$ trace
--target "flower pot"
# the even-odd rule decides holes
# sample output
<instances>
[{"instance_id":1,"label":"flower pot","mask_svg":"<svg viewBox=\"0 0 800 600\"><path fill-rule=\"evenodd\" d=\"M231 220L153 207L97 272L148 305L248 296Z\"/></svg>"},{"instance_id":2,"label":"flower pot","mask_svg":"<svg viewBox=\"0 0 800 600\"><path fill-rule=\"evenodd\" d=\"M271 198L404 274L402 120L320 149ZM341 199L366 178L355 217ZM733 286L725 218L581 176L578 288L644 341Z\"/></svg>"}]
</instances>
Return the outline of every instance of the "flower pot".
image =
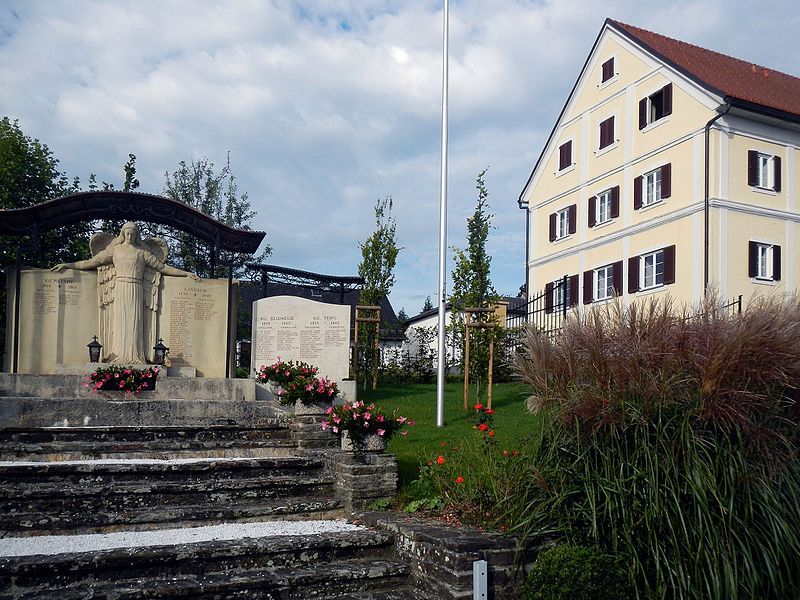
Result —
<instances>
[{"instance_id":1,"label":"flower pot","mask_svg":"<svg viewBox=\"0 0 800 600\"><path fill-rule=\"evenodd\" d=\"M330 405L332 403L325 401L315 401L305 402L298 399L295 403L295 415L323 415Z\"/></svg>"},{"instance_id":2,"label":"flower pot","mask_svg":"<svg viewBox=\"0 0 800 600\"><path fill-rule=\"evenodd\" d=\"M128 390L123 388L119 388L119 379L112 378L97 389L100 391L113 391L125 393L126 392L130 393L133 390ZM143 379L140 389L137 391L154 391L156 386L156 378Z\"/></svg>"},{"instance_id":3,"label":"flower pot","mask_svg":"<svg viewBox=\"0 0 800 600\"><path fill-rule=\"evenodd\" d=\"M382 452L386 450L387 443L387 439L374 433L366 435L363 439L363 443L362 448L356 445L351 438L348 431L343 431L340 438L341 448L343 450L353 452L359 451L368 452Z\"/></svg>"}]
</instances>

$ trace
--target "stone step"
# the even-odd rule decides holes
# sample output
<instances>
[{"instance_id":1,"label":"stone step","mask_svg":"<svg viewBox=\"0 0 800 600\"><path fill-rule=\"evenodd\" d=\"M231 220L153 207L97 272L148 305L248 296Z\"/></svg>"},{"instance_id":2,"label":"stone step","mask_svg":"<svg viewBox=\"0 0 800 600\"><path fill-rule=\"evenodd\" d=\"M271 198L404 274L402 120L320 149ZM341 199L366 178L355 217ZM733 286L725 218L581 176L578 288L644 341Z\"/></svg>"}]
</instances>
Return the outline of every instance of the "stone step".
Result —
<instances>
[{"instance_id":1,"label":"stone step","mask_svg":"<svg viewBox=\"0 0 800 600\"><path fill-rule=\"evenodd\" d=\"M0 468L0 531L21 533L105 529L123 526L127 523L140 527L152 527L168 523L217 522L236 519L260 519L293 516L338 515L342 504L334 498L333 478L326 474L321 461L305 457L266 458L206 459L180 459L169 461L138 460L51 462L2 462Z\"/></svg>"},{"instance_id":2,"label":"stone step","mask_svg":"<svg viewBox=\"0 0 800 600\"><path fill-rule=\"evenodd\" d=\"M296 447L287 424L277 421L270 425L257 427L224 426L208 427L89 427L10 428L0 429L0 461L13 460L74 460L96 458L176 458L184 455L209 457L286 455L289 449Z\"/></svg>"},{"instance_id":3,"label":"stone step","mask_svg":"<svg viewBox=\"0 0 800 600\"><path fill-rule=\"evenodd\" d=\"M9 513L3 516L0 535L37 536L53 533L63 534L112 532L123 530L142 531L162 529L166 526L175 527L194 527L200 525L213 525L228 522L250 522L276 520L297 520L342 518L345 514L342 502L334 498L312 497L284 497L276 499L236 503L211 501L198 505L182 505L162 507L145 506L140 508L94 510L82 513L59 511Z\"/></svg>"},{"instance_id":4,"label":"stone step","mask_svg":"<svg viewBox=\"0 0 800 600\"><path fill-rule=\"evenodd\" d=\"M0 540L0 570L0 598L34 598L66 600L74 598L256 598L289 600L355 598L378 600L398 600L408 582L409 568L393 557L393 539L389 534L338 524L326 532L327 525L304 523L297 526L313 532L288 535L259 535L229 539L209 539L187 543L168 544L158 541L182 535L194 535L203 528L154 532L156 542L148 546L135 541L118 547L77 552L69 550L77 546L92 548L96 541L69 536L61 538L23 539ZM53 554L53 544L62 545L66 552ZM270 524L258 523L253 526L268 531ZM20 543L29 545L18 552ZM337 527L349 528L338 532Z\"/></svg>"}]
</instances>

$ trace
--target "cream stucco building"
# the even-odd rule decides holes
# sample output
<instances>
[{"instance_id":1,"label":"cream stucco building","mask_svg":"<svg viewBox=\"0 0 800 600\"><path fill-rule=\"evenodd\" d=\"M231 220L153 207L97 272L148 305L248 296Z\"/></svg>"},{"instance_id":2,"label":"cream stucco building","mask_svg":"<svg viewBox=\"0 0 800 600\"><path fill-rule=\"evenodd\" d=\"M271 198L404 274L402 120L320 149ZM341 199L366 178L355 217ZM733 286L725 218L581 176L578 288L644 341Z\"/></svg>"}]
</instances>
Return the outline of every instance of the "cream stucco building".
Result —
<instances>
[{"instance_id":1,"label":"cream stucco building","mask_svg":"<svg viewBox=\"0 0 800 600\"><path fill-rule=\"evenodd\" d=\"M547 289L549 306L601 303L616 293L628 300L666 292L689 303L701 299L707 286L716 286L722 298L795 290L800 282L800 261L796 260L800 239L800 79L622 23L606 20L560 116L519 198L520 207L527 211L528 227L526 262L528 295Z\"/></svg>"}]
</instances>

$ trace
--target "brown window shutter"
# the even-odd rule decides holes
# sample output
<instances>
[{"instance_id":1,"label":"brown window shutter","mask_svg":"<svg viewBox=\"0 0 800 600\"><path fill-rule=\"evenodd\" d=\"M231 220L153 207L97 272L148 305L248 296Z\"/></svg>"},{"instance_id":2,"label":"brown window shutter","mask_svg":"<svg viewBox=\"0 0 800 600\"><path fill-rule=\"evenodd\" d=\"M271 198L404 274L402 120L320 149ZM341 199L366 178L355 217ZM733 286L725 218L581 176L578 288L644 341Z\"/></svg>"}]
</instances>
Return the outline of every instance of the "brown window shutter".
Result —
<instances>
[{"instance_id":1,"label":"brown window shutter","mask_svg":"<svg viewBox=\"0 0 800 600\"><path fill-rule=\"evenodd\" d=\"M584 272L583 277L583 304L591 304L593 300L593 271L589 270Z\"/></svg>"},{"instance_id":2,"label":"brown window shutter","mask_svg":"<svg viewBox=\"0 0 800 600\"><path fill-rule=\"evenodd\" d=\"M648 99L644 98L639 101L639 129L641 130L647 126L647 107Z\"/></svg>"},{"instance_id":3,"label":"brown window shutter","mask_svg":"<svg viewBox=\"0 0 800 600\"><path fill-rule=\"evenodd\" d=\"M596 210L597 200L596 196L591 196L588 201L588 227L594 227L596 224Z\"/></svg>"},{"instance_id":4,"label":"brown window shutter","mask_svg":"<svg viewBox=\"0 0 800 600\"><path fill-rule=\"evenodd\" d=\"M611 191L611 218L615 218L619 217L619 201L620 187L616 185Z\"/></svg>"},{"instance_id":5,"label":"brown window shutter","mask_svg":"<svg viewBox=\"0 0 800 600\"><path fill-rule=\"evenodd\" d=\"M551 213L549 216L549 241L551 242L556 239L556 213Z\"/></svg>"},{"instance_id":6,"label":"brown window shutter","mask_svg":"<svg viewBox=\"0 0 800 600\"><path fill-rule=\"evenodd\" d=\"M758 243L753 241L749 241L748 260L748 276L752 278L757 276L758 272L758 255L757 253Z\"/></svg>"},{"instance_id":7,"label":"brown window shutter","mask_svg":"<svg viewBox=\"0 0 800 600\"><path fill-rule=\"evenodd\" d=\"M569 301L569 306L576 306L578 303L578 292L579 278L578 274L568 277Z\"/></svg>"},{"instance_id":8,"label":"brown window shutter","mask_svg":"<svg viewBox=\"0 0 800 600\"><path fill-rule=\"evenodd\" d=\"M568 207L568 230L570 234L574 234L576 232L577 216L577 205L573 204Z\"/></svg>"},{"instance_id":9,"label":"brown window shutter","mask_svg":"<svg viewBox=\"0 0 800 600\"><path fill-rule=\"evenodd\" d=\"M620 260L612 264L612 283L615 294L620 295L623 293L623 288L622 284L623 278L623 261Z\"/></svg>"},{"instance_id":10,"label":"brown window shutter","mask_svg":"<svg viewBox=\"0 0 800 600\"><path fill-rule=\"evenodd\" d=\"M662 101L663 115L666 116L672 114L672 105L673 89L671 83L663 88Z\"/></svg>"},{"instance_id":11,"label":"brown window shutter","mask_svg":"<svg viewBox=\"0 0 800 600\"><path fill-rule=\"evenodd\" d=\"M553 292L554 286L552 282L545 284L545 313L553 313L553 308L554 303Z\"/></svg>"},{"instance_id":12,"label":"brown window shutter","mask_svg":"<svg viewBox=\"0 0 800 600\"><path fill-rule=\"evenodd\" d=\"M562 170L572 165L571 151L571 147L572 143L571 140L560 146L559 151L559 170Z\"/></svg>"},{"instance_id":13,"label":"brown window shutter","mask_svg":"<svg viewBox=\"0 0 800 600\"><path fill-rule=\"evenodd\" d=\"M781 281L781 247L777 245L773 245L772 250L773 272L772 277L774 281Z\"/></svg>"},{"instance_id":14,"label":"brown window shutter","mask_svg":"<svg viewBox=\"0 0 800 600\"><path fill-rule=\"evenodd\" d=\"M667 163L661 167L661 198L664 199L671 197L671 163Z\"/></svg>"},{"instance_id":15,"label":"brown window shutter","mask_svg":"<svg viewBox=\"0 0 800 600\"><path fill-rule=\"evenodd\" d=\"M643 177L639 176L634 179L634 210L639 210L642 206L642 195Z\"/></svg>"},{"instance_id":16,"label":"brown window shutter","mask_svg":"<svg viewBox=\"0 0 800 600\"><path fill-rule=\"evenodd\" d=\"M610 80L614 75L614 59L613 57L605 61L602 65L602 77L601 81L604 82Z\"/></svg>"},{"instance_id":17,"label":"brown window shutter","mask_svg":"<svg viewBox=\"0 0 800 600\"><path fill-rule=\"evenodd\" d=\"M773 175L774 185L773 187L774 191L779 192L781 191L781 160L779 156L774 156L772 160L773 164Z\"/></svg>"},{"instance_id":18,"label":"brown window shutter","mask_svg":"<svg viewBox=\"0 0 800 600\"><path fill-rule=\"evenodd\" d=\"M675 251L677 246L673 245L663 249L664 255L664 284L671 284L675 283L675 269L676 265L675 261L676 255Z\"/></svg>"},{"instance_id":19,"label":"brown window shutter","mask_svg":"<svg viewBox=\"0 0 800 600\"><path fill-rule=\"evenodd\" d=\"M754 150L749 150L748 153L748 170L747 168L748 185L752 186L756 186L758 183L758 174L757 170L758 156L758 152Z\"/></svg>"},{"instance_id":20,"label":"brown window shutter","mask_svg":"<svg viewBox=\"0 0 800 600\"><path fill-rule=\"evenodd\" d=\"M601 149L612 144L614 141L614 117L612 116L600 123L600 141L599 148Z\"/></svg>"},{"instance_id":21,"label":"brown window shutter","mask_svg":"<svg viewBox=\"0 0 800 600\"><path fill-rule=\"evenodd\" d=\"M635 256L628 259L628 293L631 294L639 291L639 272L640 256Z\"/></svg>"}]
</instances>

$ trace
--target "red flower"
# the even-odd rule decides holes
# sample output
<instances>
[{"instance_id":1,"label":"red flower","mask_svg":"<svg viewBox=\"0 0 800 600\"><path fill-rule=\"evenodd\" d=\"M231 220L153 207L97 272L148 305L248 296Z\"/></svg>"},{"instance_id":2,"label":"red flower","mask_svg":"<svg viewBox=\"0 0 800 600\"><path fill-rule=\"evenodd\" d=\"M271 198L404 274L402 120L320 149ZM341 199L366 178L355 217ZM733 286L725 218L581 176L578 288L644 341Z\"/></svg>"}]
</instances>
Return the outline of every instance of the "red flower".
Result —
<instances>
[{"instance_id":1,"label":"red flower","mask_svg":"<svg viewBox=\"0 0 800 600\"><path fill-rule=\"evenodd\" d=\"M486 412L487 415L493 415L494 413L493 409L487 408L485 412Z\"/></svg>"},{"instance_id":2,"label":"red flower","mask_svg":"<svg viewBox=\"0 0 800 600\"><path fill-rule=\"evenodd\" d=\"M465 479L461 476L458 476L455 481L456 484L463 484L464 480Z\"/></svg>"},{"instance_id":3,"label":"red flower","mask_svg":"<svg viewBox=\"0 0 800 600\"><path fill-rule=\"evenodd\" d=\"M476 403L473 408L477 411L481 410L483 407L484 406L480 403Z\"/></svg>"},{"instance_id":4,"label":"red flower","mask_svg":"<svg viewBox=\"0 0 800 600\"><path fill-rule=\"evenodd\" d=\"M441 455L439 455L435 460L435 461L438 465L442 465L446 462L445 458Z\"/></svg>"},{"instance_id":5,"label":"red flower","mask_svg":"<svg viewBox=\"0 0 800 600\"><path fill-rule=\"evenodd\" d=\"M509 454L507 450L503 450L502 455L505 457L507 457Z\"/></svg>"},{"instance_id":6,"label":"red flower","mask_svg":"<svg viewBox=\"0 0 800 600\"><path fill-rule=\"evenodd\" d=\"M495 436L495 432L492 430L493 431L489 431L488 434L489 437L493 437Z\"/></svg>"},{"instance_id":7,"label":"red flower","mask_svg":"<svg viewBox=\"0 0 800 600\"><path fill-rule=\"evenodd\" d=\"M489 425L486 424L486 423L482 423L478 425L478 429L482 432L483 432L489 429Z\"/></svg>"},{"instance_id":8,"label":"red flower","mask_svg":"<svg viewBox=\"0 0 800 600\"><path fill-rule=\"evenodd\" d=\"M446 441L441 441L439 445L443 447L446 446Z\"/></svg>"},{"instance_id":9,"label":"red flower","mask_svg":"<svg viewBox=\"0 0 800 600\"><path fill-rule=\"evenodd\" d=\"M515 457L519 456L519 452L516 450L513 451L513 456Z\"/></svg>"}]
</instances>

